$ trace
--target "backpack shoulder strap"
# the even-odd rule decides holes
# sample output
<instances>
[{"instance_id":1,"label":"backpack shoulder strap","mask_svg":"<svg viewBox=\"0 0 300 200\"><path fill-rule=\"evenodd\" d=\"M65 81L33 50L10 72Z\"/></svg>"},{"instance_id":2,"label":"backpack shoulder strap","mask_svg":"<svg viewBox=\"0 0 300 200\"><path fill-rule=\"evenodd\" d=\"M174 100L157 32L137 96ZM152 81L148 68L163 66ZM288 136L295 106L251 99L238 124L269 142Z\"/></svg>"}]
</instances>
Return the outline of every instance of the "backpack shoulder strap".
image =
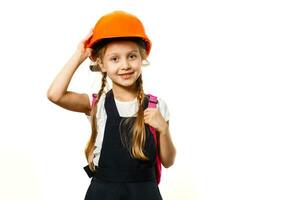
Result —
<instances>
[{"instance_id":1,"label":"backpack shoulder strap","mask_svg":"<svg viewBox=\"0 0 300 200\"><path fill-rule=\"evenodd\" d=\"M148 94L148 108L156 108L158 102L157 97L151 94ZM154 137L155 142L157 143L156 132L156 130L152 127L150 125L150 130Z\"/></svg>"},{"instance_id":2,"label":"backpack shoulder strap","mask_svg":"<svg viewBox=\"0 0 300 200\"><path fill-rule=\"evenodd\" d=\"M98 94L94 93L92 95L93 100L92 98L92 107L94 107L96 103L97 95Z\"/></svg>"},{"instance_id":3,"label":"backpack shoulder strap","mask_svg":"<svg viewBox=\"0 0 300 200\"><path fill-rule=\"evenodd\" d=\"M149 98L148 107L151 108L156 108L156 106L158 102L157 97L153 95L149 94L148 93Z\"/></svg>"}]
</instances>

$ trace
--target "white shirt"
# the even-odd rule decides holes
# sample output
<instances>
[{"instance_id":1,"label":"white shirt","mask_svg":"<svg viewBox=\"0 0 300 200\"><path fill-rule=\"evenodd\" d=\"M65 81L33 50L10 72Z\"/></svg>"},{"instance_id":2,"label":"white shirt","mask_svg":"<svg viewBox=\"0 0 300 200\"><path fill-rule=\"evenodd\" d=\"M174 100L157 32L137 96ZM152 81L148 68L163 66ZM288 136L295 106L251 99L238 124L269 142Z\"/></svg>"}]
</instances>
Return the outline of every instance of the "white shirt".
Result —
<instances>
[{"instance_id":1,"label":"white shirt","mask_svg":"<svg viewBox=\"0 0 300 200\"><path fill-rule=\"evenodd\" d=\"M99 159L102 146L105 127L107 116L104 105L105 99L105 94L103 94L100 99L97 105L97 115L96 113L97 121L97 130L98 132L95 143L94 157L93 161L95 166L98 166ZM138 103L136 98L132 101L127 101L125 102L114 99L115 100L117 109L121 117L132 117L136 115L138 108ZM167 106L165 102L161 98L157 98L158 102L157 106L165 120L169 122L169 111ZM90 105L92 105L92 98L93 100L92 94L89 94ZM90 122L91 117L87 116L87 117Z\"/></svg>"}]
</instances>

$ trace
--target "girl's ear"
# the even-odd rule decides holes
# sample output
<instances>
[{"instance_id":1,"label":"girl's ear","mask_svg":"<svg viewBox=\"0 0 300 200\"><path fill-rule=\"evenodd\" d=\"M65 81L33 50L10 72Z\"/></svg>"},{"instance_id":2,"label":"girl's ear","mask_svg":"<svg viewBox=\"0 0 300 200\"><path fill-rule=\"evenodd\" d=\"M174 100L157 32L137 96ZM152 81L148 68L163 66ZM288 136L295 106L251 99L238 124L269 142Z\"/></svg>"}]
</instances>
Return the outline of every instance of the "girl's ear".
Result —
<instances>
[{"instance_id":1,"label":"girl's ear","mask_svg":"<svg viewBox=\"0 0 300 200\"><path fill-rule=\"evenodd\" d=\"M142 66L146 66L150 65L150 63L147 59L143 59L142 62Z\"/></svg>"}]
</instances>

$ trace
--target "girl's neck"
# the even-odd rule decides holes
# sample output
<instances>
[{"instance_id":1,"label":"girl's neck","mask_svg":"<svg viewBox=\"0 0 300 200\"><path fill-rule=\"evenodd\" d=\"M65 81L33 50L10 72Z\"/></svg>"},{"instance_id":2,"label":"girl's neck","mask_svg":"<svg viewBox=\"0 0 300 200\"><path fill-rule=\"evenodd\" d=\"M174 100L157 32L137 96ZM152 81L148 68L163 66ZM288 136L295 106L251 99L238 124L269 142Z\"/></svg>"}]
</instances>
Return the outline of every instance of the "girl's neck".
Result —
<instances>
[{"instance_id":1,"label":"girl's neck","mask_svg":"<svg viewBox=\"0 0 300 200\"><path fill-rule=\"evenodd\" d=\"M136 89L135 85L128 87L124 87L114 84L113 85L112 89L114 94L114 98L115 98L120 101L131 101L135 99L136 97Z\"/></svg>"}]
</instances>

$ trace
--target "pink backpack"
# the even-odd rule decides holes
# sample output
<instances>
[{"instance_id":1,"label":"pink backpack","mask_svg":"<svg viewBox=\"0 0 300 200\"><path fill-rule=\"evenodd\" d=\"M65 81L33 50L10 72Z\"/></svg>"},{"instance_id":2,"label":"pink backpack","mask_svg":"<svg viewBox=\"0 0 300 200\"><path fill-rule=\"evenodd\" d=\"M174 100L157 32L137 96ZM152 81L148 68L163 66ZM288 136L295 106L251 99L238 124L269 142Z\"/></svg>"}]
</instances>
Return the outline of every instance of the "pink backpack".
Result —
<instances>
[{"instance_id":1,"label":"pink backpack","mask_svg":"<svg viewBox=\"0 0 300 200\"><path fill-rule=\"evenodd\" d=\"M161 161L159 155L159 145L157 137L156 129L150 126L150 130L153 135L156 145L156 166L155 164L156 178L157 184L159 184L161 179L162 166ZM153 95L149 94L148 95L149 99L148 100L148 108L156 108L157 103L158 103L157 97ZM94 106L96 102L97 93L92 95L93 97L92 106Z\"/></svg>"}]
</instances>

